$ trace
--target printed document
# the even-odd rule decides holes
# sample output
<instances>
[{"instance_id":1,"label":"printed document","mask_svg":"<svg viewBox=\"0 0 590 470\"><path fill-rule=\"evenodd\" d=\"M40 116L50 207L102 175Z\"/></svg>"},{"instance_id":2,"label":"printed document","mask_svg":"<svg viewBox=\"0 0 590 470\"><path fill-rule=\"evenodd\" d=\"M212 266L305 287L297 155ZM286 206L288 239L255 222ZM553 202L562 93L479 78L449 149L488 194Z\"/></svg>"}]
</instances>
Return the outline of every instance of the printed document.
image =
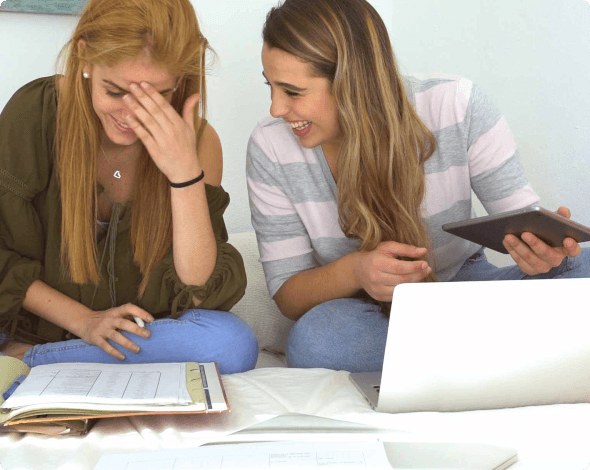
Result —
<instances>
[{"instance_id":1,"label":"printed document","mask_svg":"<svg viewBox=\"0 0 590 470\"><path fill-rule=\"evenodd\" d=\"M149 404L154 405L184 405L192 402L186 386L186 366L181 363L137 364L60 363L33 367L25 380L2 407L14 409L33 404L52 403L81 403L129 405Z\"/></svg>"},{"instance_id":2,"label":"printed document","mask_svg":"<svg viewBox=\"0 0 590 470\"><path fill-rule=\"evenodd\" d=\"M279 443L254 443L204 446L192 449L162 450L146 453L116 454L106 455L101 458L94 470L178 470L201 469L256 469L311 468L321 467L355 469L392 470L382 443L372 442L355 443L351 442L281 442Z\"/></svg>"}]
</instances>

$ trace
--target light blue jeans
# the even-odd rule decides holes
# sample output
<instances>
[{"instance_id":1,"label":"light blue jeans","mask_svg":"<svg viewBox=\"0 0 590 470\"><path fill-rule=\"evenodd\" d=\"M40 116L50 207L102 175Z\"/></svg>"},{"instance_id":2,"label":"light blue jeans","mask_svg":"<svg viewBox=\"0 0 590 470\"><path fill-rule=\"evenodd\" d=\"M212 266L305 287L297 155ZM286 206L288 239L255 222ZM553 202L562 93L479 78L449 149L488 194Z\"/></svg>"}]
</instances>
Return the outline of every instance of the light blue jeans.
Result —
<instances>
[{"instance_id":1,"label":"light blue jeans","mask_svg":"<svg viewBox=\"0 0 590 470\"><path fill-rule=\"evenodd\" d=\"M97 346L91 345L79 340L73 340L35 345L25 353L23 360L29 367L47 364L67 362L124 363L130 364L145 363L190 362L217 362L221 374L227 374L246 371L255 367L258 353L258 344L254 333L248 324L232 313L217 311L195 309L189 310L178 319L161 319L145 325L152 335L147 339L122 331L121 333L136 343L141 349L139 353L134 353L111 341L111 344L126 356L124 362L116 359Z\"/></svg>"},{"instance_id":2,"label":"light blue jeans","mask_svg":"<svg viewBox=\"0 0 590 470\"><path fill-rule=\"evenodd\" d=\"M314 368L314 367L355 372L370 371L380 371L382 367L389 320L381 312L380 307L364 300L347 298L334 300L316 306L299 319L292 328L287 341L287 359L290 367ZM488 262L482 249L467 260L451 281L518 280L564 278L590 278L590 248L585 248L577 258L565 258L559 267L554 268L548 273L535 276L528 276L517 266L499 268Z\"/></svg>"}]
</instances>

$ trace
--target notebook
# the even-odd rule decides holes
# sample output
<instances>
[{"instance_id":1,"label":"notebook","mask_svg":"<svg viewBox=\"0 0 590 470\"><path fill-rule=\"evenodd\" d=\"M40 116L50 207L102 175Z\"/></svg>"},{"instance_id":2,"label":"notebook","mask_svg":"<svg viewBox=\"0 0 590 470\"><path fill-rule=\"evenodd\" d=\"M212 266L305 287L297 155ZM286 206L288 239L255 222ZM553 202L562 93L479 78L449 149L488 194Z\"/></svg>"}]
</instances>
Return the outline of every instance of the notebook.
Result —
<instances>
[{"instance_id":1,"label":"notebook","mask_svg":"<svg viewBox=\"0 0 590 470\"><path fill-rule=\"evenodd\" d=\"M397 286L394 292L382 372L351 374L351 379L378 412L461 411L563 403L590 402L590 297L590 279L551 279L553 280L410 283Z\"/></svg>"},{"instance_id":2,"label":"notebook","mask_svg":"<svg viewBox=\"0 0 590 470\"><path fill-rule=\"evenodd\" d=\"M87 433L94 419L136 415L207 413L219 413L229 411L229 407L217 365L212 363L117 364L63 363L44 365L29 368L20 360L6 356L0 356L0 432L31 432L53 435L81 435Z\"/></svg>"}]
</instances>

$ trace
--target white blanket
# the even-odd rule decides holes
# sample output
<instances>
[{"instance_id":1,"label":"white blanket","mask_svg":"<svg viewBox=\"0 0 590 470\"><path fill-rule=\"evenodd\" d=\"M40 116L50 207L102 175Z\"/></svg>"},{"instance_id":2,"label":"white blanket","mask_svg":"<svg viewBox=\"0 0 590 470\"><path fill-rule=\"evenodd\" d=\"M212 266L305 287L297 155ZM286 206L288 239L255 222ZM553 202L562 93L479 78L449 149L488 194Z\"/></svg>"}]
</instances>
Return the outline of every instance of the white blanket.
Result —
<instances>
[{"instance_id":1,"label":"white blanket","mask_svg":"<svg viewBox=\"0 0 590 470\"><path fill-rule=\"evenodd\" d=\"M12 434L0 435L0 464L7 470L65 469L92 470L102 454L147 451L151 449L185 448L223 440L229 434L279 415L297 413L349 421L399 431L399 440L455 442L478 442L510 447L518 449L520 461L512 467L516 470L533 469L585 470L590 463L590 404L540 406L510 409L453 413L426 413L386 414L374 412L351 383L346 372L336 372L323 369L309 369L266 368L222 377L232 412L220 415L167 416L106 419L99 421L86 436L53 438L33 435Z\"/></svg>"}]
</instances>

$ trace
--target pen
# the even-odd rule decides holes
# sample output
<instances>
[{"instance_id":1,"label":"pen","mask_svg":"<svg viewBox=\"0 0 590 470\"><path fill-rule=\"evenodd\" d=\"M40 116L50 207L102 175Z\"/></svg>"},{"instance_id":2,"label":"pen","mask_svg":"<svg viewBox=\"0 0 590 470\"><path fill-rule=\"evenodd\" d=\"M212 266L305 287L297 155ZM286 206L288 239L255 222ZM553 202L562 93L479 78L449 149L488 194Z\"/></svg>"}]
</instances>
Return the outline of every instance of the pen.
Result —
<instances>
[{"instance_id":1,"label":"pen","mask_svg":"<svg viewBox=\"0 0 590 470\"><path fill-rule=\"evenodd\" d=\"M20 375L6 391L1 395L4 400L8 399L21 383L25 380L26 376L27 375Z\"/></svg>"},{"instance_id":2,"label":"pen","mask_svg":"<svg viewBox=\"0 0 590 470\"><path fill-rule=\"evenodd\" d=\"M143 328L145 326L144 321L140 318L136 316L133 316L134 320L139 327Z\"/></svg>"}]
</instances>

